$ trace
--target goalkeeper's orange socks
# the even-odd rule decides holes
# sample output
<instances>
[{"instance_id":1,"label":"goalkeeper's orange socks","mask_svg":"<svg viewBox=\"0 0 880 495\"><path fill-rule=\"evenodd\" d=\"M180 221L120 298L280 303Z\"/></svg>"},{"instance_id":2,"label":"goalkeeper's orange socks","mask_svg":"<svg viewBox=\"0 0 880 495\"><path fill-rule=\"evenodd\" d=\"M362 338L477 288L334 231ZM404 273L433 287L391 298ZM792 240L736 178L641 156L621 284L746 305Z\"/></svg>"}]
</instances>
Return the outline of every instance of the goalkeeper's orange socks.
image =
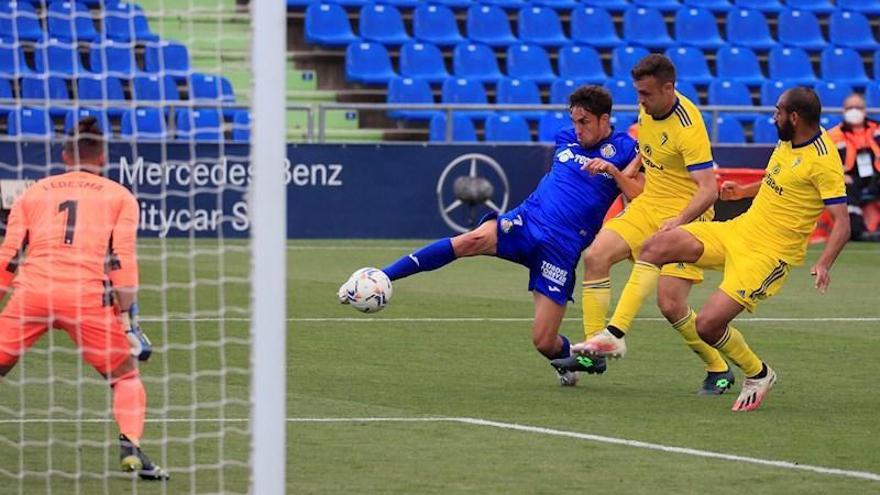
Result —
<instances>
[{"instance_id":1,"label":"goalkeeper's orange socks","mask_svg":"<svg viewBox=\"0 0 880 495\"><path fill-rule=\"evenodd\" d=\"M612 328L623 334L630 329L633 321L644 301L657 287L660 275L660 267L643 261L636 261L628 281L622 292L613 315L608 326L610 330ZM623 335L615 335L620 337Z\"/></svg>"},{"instance_id":2,"label":"goalkeeper's orange socks","mask_svg":"<svg viewBox=\"0 0 880 495\"><path fill-rule=\"evenodd\" d=\"M124 435L135 445L139 446L144 428L146 404L146 394L138 370L134 370L110 382L113 390L113 403L114 415L120 431Z\"/></svg>"},{"instance_id":3,"label":"goalkeeper's orange socks","mask_svg":"<svg viewBox=\"0 0 880 495\"><path fill-rule=\"evenodd\" d=\"M443 238L416 251L406 256L402 257L382 270L392 281L412 275L421 272L434 270L446 265L456 259L451 240L451 238Z\"/></svg>"}]
</instances>

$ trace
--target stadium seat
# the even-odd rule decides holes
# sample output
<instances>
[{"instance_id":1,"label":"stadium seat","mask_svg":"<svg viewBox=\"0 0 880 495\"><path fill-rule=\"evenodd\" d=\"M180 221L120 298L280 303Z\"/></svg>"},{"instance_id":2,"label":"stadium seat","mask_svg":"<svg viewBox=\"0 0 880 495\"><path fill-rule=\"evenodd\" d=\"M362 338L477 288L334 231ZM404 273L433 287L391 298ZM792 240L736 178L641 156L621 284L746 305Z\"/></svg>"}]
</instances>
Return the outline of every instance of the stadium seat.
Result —
<instances>
[{"instance_id":1,"label":"stadium seat","mask_svg":"<svg viewBox=\"0 0 880 495\"><path fill-rule=\"evenodd\" d=\"M880 49L874 53L873 61L874 81L880 81Z\"/></svg>"},{"instance_id":2,"label":"stadium seat","mask_svg":"<svg viewBox=\"0 0 880 495\"><path fill-rule=\"evenodd\" d=\"M812 85L816 83L817 79L813 71L812 64L809 57L805 51L799 48L777 46L769 52L768 66L769 70L769 78L775 80L779 80L794 84Z\"/></svg>"},{"instance_id":3,"label":"stadium seat","mask_svg":"<svg viewBox=\"0 0 880 495\"><path fill-rule=\"evenodd\" d=\"M507 14L499 6L480 4L476 4L468 9L466 20L467 35L471 40L493 46L505 46L520 42L517 38L513 36Z\"/></svg>"},{"instance_id":4,"label":"stadium seat","mask_svg":"<svg viewBox=\"0 0 880 495\"><path fill-rule=\"evenodd\" d=\"M435 103L432 91L429 84L426 80L422 79L407 77L395 77L390 80L388 84L387 97L387 103L392 104L433 104ZM388 111L388 116L393 119L416 120L429 120L439 112L431 110L418 110L394 109Z\"/></svg>"},{"instance_id":5,"label":"stadium seat","mask_svg":"<svg viewBox=\"0 0 880 495\"><path fill-rule=\"evenodd\" d=\"M746 47L755 50L768 50L776 46L777 42L772 38L767 20L764 14L758 10L741 8L730 10L726 18L727 32L727 38L732 44Z\"/></svg>"},{"instance_id":6,"label":"stadium seat","mask_svg":"<svg viewBox=\"0 0 880 495\"><path fill-rule=\"evenodd\" d=\"M836 5L838 9L857 11L866 14L880 14L880 0L836 0Z\"/></svg>"},{"instance_id":7,"label":"stadium seat","mask_svg":"<svg viewBox=\"0 0 880 495\"><path fill-rule=\"evenodd\" d=\"M762 83L760 91L760 102L761 106L766 106L775 107L779 98L784 91L794 86L794 84L781 81L768 80Z\"/></svg>"},{"instance_id":8,"label":"stadium seat","mask_svg":"<svg viewBox=\"0 0 880 495\"><path fill-rule=\"evenodd\" d=\"M6 44L0 41L0 76L7 77L17 78L23 75L32 73L31 68L27 65L25 55L22 47L14 44Z\"/></svg>"},{"instance_id":9,"label":"stadium seat","mask_svg":"<svg viewBox=\"0 0 880 495\"><path fill-rule=\"evenodd\" d=\"M690 6L703 8L716 13L729 11L732 7L729 0L684 0L684 6Z\"/></svg>"},{"instance_id":10,"label":"stadium seat","mask_svg":"<svg viewBox=\"0 0 880 495\"><path fill-rule=\"evenodd\" d=\"M868 108L880 108L880 82L873 82L867 86L865 93L866 104ZM875 113L871 113L870 117L876 120L879 116Z\"/></svg>"},{"instance_id":11,"label":"stadium seat","mask_svg":"<svg viewBox=\"0 0 880 495\"><path fill-rule=\"evenodd\" d=\"M802 48L806 50L821 50L828 44L822 35L818 20L812 12L803 10L789 9L779 14L778 21L778 38L780 43L787 46Z\"/></svg>"},{"instance_id":12,"label":"stadium seat","mask_svg":"<svg viewBox=\"0 0 880 495\"><path fill-rule=\"evenodd\" d=\"M611 62L612 68L612 77L617 78L629 78L632 67L640 60L650 53L648 50L642 47L627 46L615 48L612 52Z\"/></svg>"},{"instance_id":13,"label":"stadium seat","mask_svg":"<svg viewBox=\"0 0 880 495\"><path fill-rule=\"evenodd\" d=\"M30 2L14 1L4 1L0 3L0 38L9 41L17 40L20 41L43 41L45 38L45 33L43 32L38 14L34 7Z\"/></svg>"},{"instance_id":14,"label":"stadium seat","mask_svg":"<svg viewBox=\"0 0 880 495\"><path fill-rule=\"evenodd\" d=\"M362 39L390 46L401 45L411 40L405 29L401 15L397 8L391 5L380 3L372 3L361 7L359 21L359 33Z\"/></svg>"},{"instance_id":15,"label":"stadium seat","mask_svg":"<svg viewBox=\"0 0 880 495\"><path fill-rule=\"evenodd\" d=\"M742 82L748 85L758 86L764 82L765 78L763 74L757 57L751 49L743 47L728 46L722 48L717 52L716 59L718 77L722 79L728 79Z\"/></svg>"},{"instance_id":16,"label":"stadium seat","mask_svg":"<svg viewBox=\"0 0 880 495\"><path fill-rule=\"evenodd\" d=\"M844 11L836 11L830 15L829 26L829 40L834 45L860 50L873 50L878 47L878 43L873 34L867 17L863 14L858 12Z\"/></svg>"},{"instance_id":17,"label":"stadium seat","mask_svg":"<svg viewBox=\"0 0 880 495\"><path fill-rule=\"evenodd\" d=\"M452 118L452 129L451 142L477 142L476 131L472 121L467 116L455 113ZM429 141L434 142L445 142L447 134L447 121L446 114L439 114L432 117L429 126Z\"/></svg>"},{"instance_id":18,"label":"stadium seat","mask_svg":"<svg viewBox=\"0 0 880 495\"><path fill-rule=\"evenodd\" d=\"M695 46L701 49L714 49L728 45L720 36L714 14L707 10L694 7L690 8L683 8L679 10L675 17L675 39L680 44Z\"/></svg>"},{"instance_id":19,"label":"stadium seat","mask_svg":"<svg viewBox=\"0 0 880 495\"><path fill-rule=\"evenodd\" d=\"M163 113L160 109L154 108L140 108L132 110L128 110L124 113L120 122L120 136L127 137L138 139L160 140L166 138L166 127Z\"/></svg>"},{"instance_id":20,"label":"stadium seat","mask_svg":"<svg viewBox=\"0 0 880 495\"><path fill-rule=\"evenodd\" d=\"M559 16L553 8L538 6L531 6L520 10L518 16L518 36L522 42L544 46L560 46L568 44L571 42L564 34Z\"/></svg>"},{"instance_id":21,"label":"stadium seat","mask_svg":"<svg viewBox=\"0 0 880 495\"><path fill-rule=\"evenodd\" d=\"M47 16L48 33L50 37L69 41L95 41L100 37L95 28L91 12L87 6L79 2L65 1L54 1L48 4Z\"/></svg>"},{"instance_id":22,"label":"stadium seat","mask_svg":"<svg viewBox=\"0 0 880 495\"><path fill-rule=\"evenodd\" d=\"M676 90L697 105L701 105L701 102L698 91L692 83L678 79L675 84Z\"/></svg>"},{"instance_id":23,"label":"stadium seat","mask_svg":"<svg viewBox=\"0 0 880 495\"><path fill-rule=\"evenodd\" d=\"M511 10L515 11L528 6L529 4L527 0L482 0L482 3L499 7L506 10Z\"/></svg>"},{"instance_id":24,"label":"stadium seat","mask_svg":"<svg viewBox=\"0 0 880 495\"><path fill-rule=\"evenodd\" d=\"M44 109L33 107L24 107L9 112L7 120L7 133L11 136L19 136L37 139L46 139L51 138L53 134L53 130L49 115Z\"/></svg>"},{"instance_id":25,"label":"stadium seat","mask_svg":"<svg viewBox=\"0 0 880 495\"><path fill-rule=\"evenodd\" d=\"M346 46L359 39L353 34L348 16L343 7L331 1L322 1L310 3L306 9L304 23L304 36L306 43L329 46Z\"/></svg>"},{"instance_id":26,"label":"stadium seat","mask_svg":"<svg viewBox=\"0 0 880 495\"><path fill-rule=\"evenodd\" d=\"M823 109L837 107L842 107L845 99L854 92L852 87L846 83L830 82L822 82L816 86L815 89Z\"/></svg>"},{"instance_id":27,"label":"stadium seat","mask_svg":"<svg viewBox=\"0 0 880 495\"><path fill-rule=\"evenodd\" d=\"M88 75L79 77L76 83L76 90L77 98L80 103L97 107L103 107L114 103L121 104L125 103L125 95L121 81L116 77L100 75ZM108 113L114 117L120 116L126 110L120 107L112 107L107 109Z\"/></svg>"},{"instance_id":28,"label":"stadium seat","mask_svg":"<svg viewBox=\"0 0 880 495\"><path fill-rule=\"evenodd\" d=\"M70 97L66 80L59 77L47 77L44 75L30 75L21 77L20 84L20 94L22 99L27 100L41 100L41 102L32 102L27 104L34 105L45 105L46 101L53 102L62 102L69 103ZM62 107L50 107L49 112L51 116L62 116L66 114L66 109Z\"/></svg>"},{"instance_id":29,"label":"stadium seat","mask_svg":"<svg viewBox=\"0 0 880 495\"><path fill-rule=\"evenodd\" d=\"M559 78L553 82L550 87L550 99L549 103L552 104L568 105L570 94L581 85L581 82L574 79Z\"/></svg>"},{"instance_id":30,"label":"stadium seat","mask_svg":"<svg viewBox=\"0 0 880 495\"><path fill-rule=\"evenodd\" d=\"M466 8L470 7L474 4L474 0L434 0L433 3L441 4L447 7L455 9Z\"/></svg>"},{"instance_id":31,"label":"stadium seat","mask_svg":"<svg viewBox=\"0 0 880 495\"><path fill-rule=\"evenodd\" d=\"M555 142L557 133L562 129L572 126L571 120L568 113L559 111L545 112L539 121L538 126L538 141L543 142Z\"/></svg>"},{"instance_id":32,"label":"stadium seat","mask_svg":"<svg viewBox=\"0 0 880 495\"><path fill-rule=\"evenodd\" d=\"M630 0L581 0L585 5L589 6L602 8L614 12L621 12L630 8L631 6Z\"/></svg>"},{"instance_id":33,"label":"stadium seat","mask_svg":"<svg viewBox=\"0 0 880 495\"><path fill-rule=\"evenodd\" d=\"M688 46L680 46L667 49L665 55L672 61L676 68L677 80L681 81L685 81L696 84L709 84L714 78L709 69L705 56L701 50L697 48Z\"/></svg>"},{"instance_id":34,"label":"stadium seat","mask_svg":"<svg viewBox=\"0 0 880 495\"><path fill-rule=\"evenodd\" d=\"M212 103L234 103L234 96L231 83L227 78L219 75L199 73L193 73L188 77L189 100L199 100L207 104Z\"/></svg>"},{"instance_id":35,"label":"stadium seat","mask_svg":"<svg viewBox=\"0 0 880 495\"><path fill-rule=\"evenodd\" d=\"M175 116L176 139L180 140L195 141L221 141L223 137L222 126L222 117L218 110L211 108L205 108L187 109L176 109Z\"/></svg>"},{"instance_id":36,"label":"stadium seat","mask_svg":"<svg viewBox=\"0 0 880 495\"><path fill-rule=\"evenodd\" d=\"M678 11L681 7L681 3L677 0L631 0L634 6L640 7L653 8L662 11Z\"/></svg>"},{"instance_id":37,"label":"stadium seat","mask_svg":"<svg viewBox=\"0 0 880 495\"><path fill-rule=\"evenodd\" d=\"M453 52L453 72L456 77L462 77L470 79L474 79L483 82L494 82L504 77L498 66L497 58L491 48L486 45L477 43L463 43L456 46Z\"/></svg>"},{"instance_id":38,"label":"stadium seat","mask_svg":"<svg viewBox=\"0 0 880 495\"><path fill-rule=\"evenodd\" d=\"M775 119L771 116L763 115L755 119L753 125L753 135L752 142L764 144L775 144L778 140L778 132L775 123Z\"/></svg>"},{"instance_id":39,"label":"stadium seat","mask_svg":"<svg viewBox=\"0 0 880 495\"><path fill-rule=\"evenodd\" d=\"M442 53L435 45L429 43L414 42L403 45L400 50L399 61L399 70L401 75L405 77L420 78L433 83L440 83L450 76L445 65Z\"/></svg>"},{"instance_id":40,"label":"stadium seat","mask_svg":"<svg viewBox=\"0 0 880 495\"><path fill-rule=\"evenodd\" d=\"M531 142L530 130L528 124L524 118L515 114L493 114L487 118L485 125L485 141L490 142Z\"/></svg>"},{"instance_id":41,"label":"stadium seat","mask_svg":"<svg viewBox=\"0 0 880 495\"><path fill-rule=\"evenodd\" d=\"M506 63L508 76L531 80L543 84L551 84L558 76L553 72L547 52L539 46L535 45L518 44L508 47Z\"/></svg>"},{"instance_id":42,"label":"stadium seat","mask_svg":"<svg viewBox=\"0 0 880 495\"><path fill-rule=\"evenodd\" d=\"M496 104L505 104L541 105L542 103L540 90L535 82L523 79L511 78L504 78L498 82L496 90ZM538 120L543 114L544 110L526 110L520 111L504 110L505 113L518 115L530 120Z\"/></svg>"},{"instance_id":43,"label":"stadium seat","mask_svg":"<svg viewBox=\"0 0 880 495\"><path fill-rule=\"evenodd\" d=\"M791 8L810 11L819 14L827 14L835 11L835 7L831 4L830 0L786 0L786 6Z\"/></svg>"},{"instance_id":44,"label":"stadium seat","mask_svg":"<svg viewBox=\"0 0 880 495\"><path fill-rule=\"evenodd\" d=\"M70 43L57 40L49 40L48 42L38 45L35 50L35 71L41 73L49 73L50 75L70 78L87 72L82 64L76 45Z\"/></svg>"},{"instance_id":45,"label":"stadium seat","mask_svg":"<svg viewBox=\"0 0 880 495\"><path fill-rule=\"evenodd\" d=\"M848 83L852 85L861 86L866 85L872 81L866 75L864 64L860 55L854 50L849 48L829 47L822 51L820 62L821 72L822 78L826 81L830 81Z\"/></svg>"},{"instance_id":46,"label":"stadium seat","mask_svg":"<svg viewBox=\"0 0 880 495\"><path fill-rule=\"evenodd\" d=\"M560 48L558 52L558 65L560 77L576 79L587 82L599 84L605 81L608 77L605 73L600 57L594 48L587 46L579 46L575 45Z\"/></svg>"},{"instance_id":47,"label":"stadium seat","mask_svg":"<svg viewBox=\"0 0 880 495\"><path fill-rule=\"evenodd\" d=\"M588 6L582 6L572 10L570 22L571 38L574 43L590 45L599 48L610 48L617 47L623 44L615 29L613 19L605 9Z\"/></svg>"},{"instance_id":48,"label":"stadium seat","mask_svg":"<svg viewBox=\"0 0 880 495\"><path fill-rule=\"evenodd\" d=\"M429 42L439 46L450 46L455 45L466 40L460 33L454 13L447 6L432 4L425 4L416 8L413 13L413 34L416 39L425 42Z\"/></svg>"},{"instance_id":49,"label":"stadium seat","mask_svg":"<svg viewBox=\"0 0 880 495\"><path fill-rule=\"evenodd\" d=\"M552 8L558 11L561 10L570 10L581 6L581 3L576 0L531 0L531 4Z\"/></svg>"},{"instance_id":50,"label":"stadium seat","mask_svg":"<svg viewBox=\"0 0 880 495\"><path fill-rule=\"evenodd\" d=\"M605 86L611 94L614 105L637 105L638 103L636 90L630 78L623 79L613 79L606 82Z\"/></svg>"},{"instance_id":51,"label":"stadium seat","mask_svg":"<svg viewBox=\"0 0 880 495\"><path fill-rule=\"evenodd\" d=\"M785 9L779 0L734 0L734 6L759 10L764 12L777 13Z\"/></svg>"},{"instance_id":52,"label":"stadium seat","mask_svg":"<svg viewBox=\"0 0 880 495\"><path fill-rule=\"evenodd\" d=\"M241 110L236 112L233 118L233 124L231 136L234 142L246 142L250 140L250 113L246 110Z\"/></svg>"},{"instance_id":53,"label":"stadium seat","mask_svg":"<svg viewBox=\"0 0 880 495\"><path fill-rule=\"evenodd\" d=\"M169 75L147 74L136 75L132 80L131 85L132 100L153 101L179 101L180 97L178 87L174 78Z\"/></svg>"},{"instance_id":54,"label":"stadium seat","mask_svg":"<svg viewBox=\"0 0 880 495\"><path fill-rule=\"evenodd\" d=\"M708 105L739 106L749 108L754 107L750 92L745 84L737 81L723 80L716 80L709 85L708 94ZM751 121L755 119L757 115L753 112L725 112L720 115L724 117L731 117L743 121Z\"/></svg>"},{"instance_id":55,"label":"stadium seat","mask_svg":"<svg viewBox=\"0 0 880 495\"><path fill-rule=\"evenodd\" d=\"M716 118L716 126L711 125L711 121L707 123L708 131L711 138L714 132L718 134L714 137L713 142L732 144L740 144L746 142L745 134L742 126L738 119L722 116Z\"/></svg>"},{"instance_id":56,"label":"stadium seat","mask_svg":"<svg viewBox=\"0 0 880 495\"><path fill-rule=\"evenodd\" d=\"M398 9L403 8L412 8L417 6L421 3L420 0L385 0L385 3L389 4L398 8Z\"/></svg>"},{"instance_id":57,"label":"stadium seat","mask_svg":"<svg viewBox=\"0 0 880 495\"><path fill-rule=\"evenodd\" d=\"M654 49L664 49L676 44L669 35L666 25L660 12L654 9L638 7L634 7L624 12L623 23L623 37L626 42L643 46Z\"/></svg>"},{"instance_id":58,"label":"stadium seat","mask_svg":"<svg viewBox=\"0 0 880 495\"><path fill-rule=\"evenodd\" d=\"M13 85L12 80L4 78L0 78L0 100L12 100L14 97L12 89Z\"/></svg>"},{"instance_id":59,"label":"stadium seat","mask_svg":"<svg viewBox=\"0 0 880 495\"><path fill-rule=\"evenodd\" d=\"M190 74L190 61L188 51L185 45L176 41L164 40L160 42L148 44L146 47L144 59L146 72L166 74L174 77L179 80L185 79Z\"/></svg>"},{"instance_id":60,"label":"stadium seat","mask_svg":"<svg viewBox=\"0 0 880 495\"><path fill-rule=\"evenodd\" d=\"M116 77L128 79L138 73L133 44L129 43L124 43L108 39L98 43L92 43L89 55L89 62L90 68L93 73L110 75Z\"/></svg>"},{"instance_id":61,"label":"stadium seat","mask_svg":"<svg viewBox=\"0 0 880 495\"><path fill-rule=\"evenodd\" d=\"M637 120L638 114L634 112L615 112L611 115L610 122L611 126L617 131L627 133L629 129Z\"/></svg>"},{"instance_id":62,"label":"stadium seat","mask_svg":"<svg viewBox=\"0 0 880 495\"><path fill-rule=\"evenodd\" d=\"M66 135L70 133L78 122L84 118L89 117L95 117L98 123L98 126L102 134L106 137L111 134L111 128L108 116L106 112L99 108L78 108L73 110L69 110L65 116L64 125L64 132Z\"/></svg>"},{"instance_id":63,"label":"stadium seat","mask_svg":"<svg viewBox=\"0 0 880 495\"><path fill-rule=\"evenodd\" d=\"M141 41L146 42L159 40L158 35L152 33L145 15L141 7L132 3L119 2L115 4L104 5L104 24L103 33L105 37L120 41Z\"/></svg>"},{"instance_id":64,"label":"stadium seat","mask_svg":"<svg viewBox=\"0 0 880 495\"><path fill-rule=\"evenodd\" d=\"M349 45L346 51L345 64L346 80L366 84L385 84L396 75L392 69L390 57L386 48L379 43L357 42Z\"/></svg>"},{"instance_id":65,"label":"stadium seat","mask_svg":"<svg viewBox=\"0 0 880 495\"><path fill-rule=\"evenodd\" d=\"M822 115L820 119L820 126L826 129L830 129L835 126L839 124L841 120L839 115Z\"/></svg>"},{"instance_id":66,"label":"stadium seat","mask_svg":"<svg viewBox=\"0 0 880 495\"><path fill-rule=\"evenodd\" d=\"M449 78L443 84L441 90L441 102L447 104L488 104L488 99L483 84L476 80L461 78ZM455 114L466 115L471 118L486 118L494 112L488 110L455 110Z\"/></svg>"}]
</instances>

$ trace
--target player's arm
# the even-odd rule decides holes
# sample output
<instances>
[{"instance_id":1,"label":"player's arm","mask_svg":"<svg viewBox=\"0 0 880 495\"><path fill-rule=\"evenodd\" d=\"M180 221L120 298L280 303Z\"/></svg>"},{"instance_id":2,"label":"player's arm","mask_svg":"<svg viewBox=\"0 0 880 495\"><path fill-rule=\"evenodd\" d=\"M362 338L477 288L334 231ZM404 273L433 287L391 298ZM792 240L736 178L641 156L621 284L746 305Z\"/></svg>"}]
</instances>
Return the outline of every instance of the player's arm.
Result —
<instances>
[{"instance_id":1,"label":"player's arm","mask_svg":"<svg viewBox=\"0 0 880 495\"><path fill-rule=\"evenodd\" d=\"M139 281L139 274L137 265L136 244L139 210L137 203L133 196L127 193L121 202L120 210L112 234L112 244L110 265L111 269L109 276L116 292L116 299L119 306L124 328L132 350L132 355L143 361L149 359L152 351L152 344L140 328L138 320L138 310L137 297Z\"/></svg>"},{"instance_id":2,"label":"player's arm","mask_svg":"<svg viewBox=\"0 0 880 495\"><path fill-rule=\"evenodd\" d=\"M762 182L758 181L748 184L742 185L734 181L727 180L722 183L720 189L720 199L726 201L732 201L741 199L755 197L759 190Z\"/></svg>"},{"instance_id":3,"label":"player's arm","mask_svg":"<svg viewBox=\"0 0 880 495\"><path fill-rule=\"evenodd\" d=\"M826 206L826 210L832 215L833 225L824 249L816 262L811 269L811 273L815 278L815 288L824 295L830 282L830 271L831 267L846 243L850 238L850 219L847 204L845 202Z\"/></svg>"},{"instance_id":4,"label":"player's arm","mask_svg":"<svg viewBox=\"0 0 880 495\"><path fill-rule=\"evenodd\" d=\"M4 297L9 290L16 273L27 242L28 228L26 224L26 217L23 212L22 201L20 197L13 205L7 221L6 235L0 248L0 300Z\"/></svg>"}]
</instances>

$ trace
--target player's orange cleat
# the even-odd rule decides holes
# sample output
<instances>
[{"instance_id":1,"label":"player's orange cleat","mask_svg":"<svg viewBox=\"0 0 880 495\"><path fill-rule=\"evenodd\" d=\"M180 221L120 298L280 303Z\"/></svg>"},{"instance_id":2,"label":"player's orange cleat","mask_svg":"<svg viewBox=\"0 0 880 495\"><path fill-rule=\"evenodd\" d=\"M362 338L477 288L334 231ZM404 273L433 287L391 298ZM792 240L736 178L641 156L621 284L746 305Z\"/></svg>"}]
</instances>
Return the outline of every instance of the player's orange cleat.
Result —
<instances>
[{"instance_id":1,"label":"player's orange cleat","mask_svg":"<svg viewBox=\"0 0 880 495\"><path fill-rule=\"evenodd\" d=\"M754 410L758 408L767 394L774 385L777 379L777 375L773 369L767 366L767 375L762 378L746 378L740 393L732 408L733 411L741 411L745 412Z\"/></svg>"},{"instance_id":2,"label":"player's orange cleat","mask_svg":"<svg viewBox=\"0 0 880 495\"><path fill-rule=\"evenodd\" d=\"M606 329L587 340L572 346L570 351L574 354L585 354L593 356L616 358L622 358L626 352L626 344L624 338L617 338Z\"/></svg>"}]
</instances>

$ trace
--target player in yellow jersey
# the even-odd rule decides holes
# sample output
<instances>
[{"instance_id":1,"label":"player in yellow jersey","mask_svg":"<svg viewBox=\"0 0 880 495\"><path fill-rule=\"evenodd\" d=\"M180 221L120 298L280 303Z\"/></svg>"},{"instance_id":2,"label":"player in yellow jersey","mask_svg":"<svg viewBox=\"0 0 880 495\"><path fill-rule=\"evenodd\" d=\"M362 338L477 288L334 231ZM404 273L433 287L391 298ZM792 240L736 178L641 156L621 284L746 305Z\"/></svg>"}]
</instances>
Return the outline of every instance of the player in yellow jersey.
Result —
<instances>
[{"instance_id":1,"label":"player in yellow jersey","mask_svg":"<svg viewBox=\"0 0 880 495\"><path fill-rule=\"evenodd\" d=\"M814 91L806 86L787 90L778 100L775 118L780 140L769 160L763 180L749 186L727 185L725 195L729 200L756 195L751 207L742 215L730 221L689 224L659 233L647 241L642 248L637 264L646 270L640 280L630 280L624 290L625 295L639 301L653 291L661 273L660 267L668 263L689 262L701 267L723 270L723 281L701 309L696 321L697 331L702 340L716 348L747 376L740 394L733 406L733 411L749 411L757 408L776 381L776 373L756 356L746 343L741 333L729 324L744 309L753 312L759 302L777 293L786 280L791 266L803 264L810 233L823 210L827 208L835 222L826 246L811 270L817 289L824 294L830 282L829 270L848 239L850 231L842 164L833 141L819 125L821 105Z\"/></svg>"},{"instance_id":2,"label":"player in yellow jersey","mask_svg":"<svg viewBox=\"0 0 880 495\"><path fill-rule=\"evenodd\" d=\"M584 255L583 310L585 342L575 345L573 349L594 354L593 360L604 358L595 354L619 357L626 351L621 338L629 328L635 315L621 300L607 328L605 320L610 300L610 267L624 259L637 257L645 241L657 231L666 231L694 221L710 221L713 216L712 205L718 197L709 138L701 114L694 104L675 90L676 68L666 56L652 53L639 61L631 71L639 101L639 156L645 172L645 184L643 193L633 200L622 214L606 223ZM657 298L660 310L694 352L703 360L707 373L699 393L720 395L732 385L733 374L717 350L706 344L697 336L694 313L686 301L693 283L702 281L702 270L682 263L663 266L660 286L664 289ZM575 357L555 361L556 366L580 371L589 370L592 364L589 357ZM612 352L607 352L605 342L619 343ZM586 166L594 170L604 165L594 160Z\"/></svg>"}]
</instances>

